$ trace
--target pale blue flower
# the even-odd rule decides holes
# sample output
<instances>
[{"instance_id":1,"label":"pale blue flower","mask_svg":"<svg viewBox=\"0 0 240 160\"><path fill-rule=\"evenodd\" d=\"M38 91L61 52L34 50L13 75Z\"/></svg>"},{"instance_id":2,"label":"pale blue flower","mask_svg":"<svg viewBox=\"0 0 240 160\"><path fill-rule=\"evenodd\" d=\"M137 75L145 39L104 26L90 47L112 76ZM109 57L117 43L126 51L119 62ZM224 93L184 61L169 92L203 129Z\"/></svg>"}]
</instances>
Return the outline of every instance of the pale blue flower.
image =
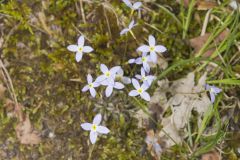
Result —
<instances>
[{"instance_id":1,"label":"pale blue flower","mask_svg":"<svg viewBox=\"0 0 240 160\"><path fill-rule=\"evenodd\" d=\"M113 90L113 88L118 89L119 90L124 88L124 85L122 83L118 82L113 82L115 83L108 83L106 88L105 93L106 97L108 97L112 94Z\"/></svg>"},{"instance_id":2,"label":"pale blue flower","mask_svg":"<svg viewBox=\"0 0 240 160\"><path fill-rule=\"evenodd\" d=\"M129 96L136 96L140 95L141 98L147 101L150 101L150 95L145 91L149 88L144 84L143 84L140 86L139 82L135 79L133 77L132 82L132 83L134 87L136 89L129 92Z\"/></svg>"},{"instance_id":3,"label":"pale blue flower","mask_svg":"<svg viewBox=\"0 0 240 160\"><path fill-rule=\"evenodd\" d=\"M81 61L83 54L84 53L89 53L93 51L93 48L89 46L84 46L84 42L85 42L84 36L80 36L78 39L78 45L70 45L66 48L70 51L73 52L77 53L76 54L75 58L77 62Z\"/></svg>"},{"instance_id":4,"label":"pale blue flower","mask_svg":"<svg viewBox=\"0 0 240 160\"><path fill-rule=\"evenodd\" d=\"M129 0L123 0L124 3L133 10L137 10L141 7L142 3L140 2L136 2L132 4Z\"/></svg>"},{"instance_id":5,"label":"pale blue flower","mask_svg":"<svg viewBox=\"0 0 240 160\"><path fill-rule=\"evenodd\" d=\"M150 56L152 61L155 63L157 63L157 56L156 52L159 53L165 52L167 50L166 47L165 47L161 45L156 45L156 41L154 37L151 34L148 39L148 41L149 45L143 45L138 48L137 51L146 52L150 52Z\"/></svg>"},{"instance_id":6,"label":"pale blue flower","mask_svg":"<svg viewBox=\"0 0 240 160\"><path fill-rule=\"evenodd\" d=\"M223 90L219 88L218 88L215 86L211 86L207 84L206 85L206 90L208 90L210 94L210 98L212 103L214 103L215 99L215 96Z\"/></svg>"},{"instance_id":7,"label":"pale blue flower","mask_svg":"<svg viewBox=\"0 0 240 160\"><path fill-rule=\"evenodd\" d=\"M155 76L150 75L146 75L145 71L142 67L141 69L141 75L138 75L138 73L135 77L140 80L148 87L150 87L150 86L152 83L156 78Z\"/></svg>"},{"instance_id":8,"label":"pale blue flower","mask_svg":"<svg viewBox=\"0 0 240 160\"><path fill-rule=\"evenodd\" d=\"M141 57L135 59L131 59L127 62L130 64L134 64L132 63L138 64L142 64L145 71L148 73L150 72L150 67L148 63L149 62L151 62L151 59L149 55L148 56L146 52L143 52Z\"/></svg>"},{"instance_id":9,"label":"pale blue flower","mask_svg":"<svg viewBox=\"0 0 240 160\"><path fill-rule=\"evenodd\" d=\"M129 25L128 28L124 28L120 33L120 35L126 34L128 32L135 26L137 25L135 23L134 25L134 20L132 20Z\"/></svg>"},{"instance_id":10,"label":"pale blue flower","mask_svg":"<svg viewBox=\"0 0 240 160\"><path fill-rule=\"evenodd\" d=\"M87 78L88 85L84 86L82 90L82 92L87 92L85 91L89 90L92 97L95 97L96 95L96 90L94 88L98 87L100 84L95 82L93 82L93 79L91 75L89 74L88 73Z\"/></svg>"},{"instance_id":11,"label":"pale blue flower","mask_svg":"<svg viewBox=\"0 0 240 160\"><path fill-rule=\"evenodd\" d=\"M85 130L90 131L90 140L93 145L96 141L98 134L107 134L111 131L107 128L108 127L102 126L99 125L102 119L102 118L101 114L98 114L94 117L93 122L94 123L85 123L81 124L81 127Z\"/></svg>"},{"instance_id":12,"label":"pale blue flower","mask_svg":"<svg viewBox=\"0 0 240 160\"><path fill-rule=\"evenodd\" d=\"M109 70L107 66L105 64L101 64L100 67L101 70L103 74L98 77L97 76L96 82L102 84L102 85L107 84L114 84L115 77L117 72L120 68L120 66L117 66L113 67Z\"/></svg>"},{"instance_id":13,"label":"pale blue flower","mask_svg":"<svg viewBox=\"0 0 240 160\"><path fill-rule=\"evenodd\" d=\"M118 80L125 84L130 84L131 83L131 79L128 77L124 76L124 72L122 68L121 68L117 71L116 76L116 80Z\"/></svg>"}]
</instances>

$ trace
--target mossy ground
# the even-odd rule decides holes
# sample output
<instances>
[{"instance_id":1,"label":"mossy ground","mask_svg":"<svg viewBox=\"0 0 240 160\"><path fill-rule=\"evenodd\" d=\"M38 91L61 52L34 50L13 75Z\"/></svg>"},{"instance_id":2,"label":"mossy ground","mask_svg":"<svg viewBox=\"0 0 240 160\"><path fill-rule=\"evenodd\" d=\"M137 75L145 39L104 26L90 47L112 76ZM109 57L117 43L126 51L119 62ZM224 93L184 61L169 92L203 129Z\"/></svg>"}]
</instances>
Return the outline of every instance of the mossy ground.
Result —
<instances>
[{"instance_id":1,"label":"mossy ground","mask_svg":"<svg viewBox=\"0 0 240 160\"><path fill-rule=\"evenodd\" d=\"M155 35L159 43L165 45L168 49L166 56L170 64L193 57L193 51L187 40L201 34L201 24L192 18L187 37L182 39L182 26L169 14L158 6L160 4L169 9L171 13L180 19L181 15L180 5L173 0L160 0L153 3L146 3L144 9L141 13L141 19L138 19L138 26L133 30L136 40L131 35L119 37L120 30L130 22L130 11L125 5L117 0L107 1L84 1L84 19L79 0L60 0L54 1L30 0L0 1L0 15L1 35L5 42L1 50L1 58L6 65L14 86L18 101L24 106L24 112L28 114L34 127L41 132L42 142L38 145L31 146L20 144L14 130L17 120L8 116L6 110L1 103L0 112L0 154L5 155L3 159L80 159L84 160L88 158L89 147L88 132L83 131L79 125L83 122L90 122L95 115L100 112L104 114L104 123L111 131L110 135L99 138L93 152L93 159L152 159L148 152L141 156L141 150L144 145L145 129L137 126L138 120L132 116L135 111L139 110L138 106L128 97L126 91L116 92L109 98L100 95L96 98L91 98L88 93L82 93L81 89L85 83L87 73L91 73L95 77L100 74L99 66L102 62L108 66L121 65L128 76L134 76L130 65L126 63L129 58L136 57L136 48L145 41L149 34ZM96 50L91 54L85 55L80 63L76 62L73 54L66 49L67 45L75 43L80 34L85 35L87 42ZM176 79L193 70L198 64L191 63L184 67L179 67L172 71L167 78ZM166 153L166 159L179 159L178 149ZM233 66L229 65L228 72L239 73L239 62ZM230 48L224 58L228 59L235 54L236 48ZM208 28L209 32L215 29L216 23L210 23ZM199 12L200 23L204 20L204 12ZM239 88L235 87L235 95L238 99ZM237 145L233 144L228 151L233 151ZM55 133L55 138L49 138L49 133ZM221 76L218 74L212 73L212 76ZM183 147L186 152L181 154L189 154L187 150ZM137 18L137 12L133 16ZM103 89L98 93L104 93ZM219 17L224 18L225 14ZM162 72L157 69L157 73Z\"/></svg>"}]
</instances>

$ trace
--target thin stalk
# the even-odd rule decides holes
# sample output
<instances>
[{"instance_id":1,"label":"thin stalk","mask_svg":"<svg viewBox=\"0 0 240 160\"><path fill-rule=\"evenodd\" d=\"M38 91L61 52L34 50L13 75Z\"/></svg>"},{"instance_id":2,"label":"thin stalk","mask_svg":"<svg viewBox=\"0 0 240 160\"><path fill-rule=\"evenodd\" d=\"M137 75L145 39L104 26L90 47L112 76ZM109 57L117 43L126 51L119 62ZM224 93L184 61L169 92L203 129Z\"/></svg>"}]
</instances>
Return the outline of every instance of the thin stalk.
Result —
<instances>
[{"instance_id":1,"label":"thin stalk","mask_svg":"<svg viewBox=\"0 0 240 160\"><path fill-rule=\"evenodd\" d=\"M91 144L90 150L88 155L88 159L86 160L91 160L93 151L95 146L95 144L93 144L92 146Z\"/></svg>"},{"instance_id":2,"label":"thin stalk","mask_svg":"<svg viewBox=\"0 0 240 160\"><path fill-rule=\"evenodd\" d=\"M185 39L187 34L190 23L190 22L192 15L195 3L196 0L191 0L188 11L187 16L186 23L182 23L184 24L183 29L183 39Z\"/></svg>"}]
</instances>

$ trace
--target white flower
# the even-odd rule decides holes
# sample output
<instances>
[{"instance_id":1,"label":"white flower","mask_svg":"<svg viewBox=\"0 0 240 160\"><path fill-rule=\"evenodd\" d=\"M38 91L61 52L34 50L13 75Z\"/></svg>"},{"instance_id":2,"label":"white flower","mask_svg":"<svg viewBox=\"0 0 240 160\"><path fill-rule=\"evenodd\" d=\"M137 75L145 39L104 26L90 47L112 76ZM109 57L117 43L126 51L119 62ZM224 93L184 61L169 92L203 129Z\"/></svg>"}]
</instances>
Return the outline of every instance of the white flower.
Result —
<instances>
[{"instance_id":1,"label":"white flower","mask_svg":"<svg viewBox=\"0 0 240 160\"><path fill-rule=\"evenodd\" d=\"M106 127L102 126L99 125L102 119L102 118L101 114L98 114L94 117L92 125L91 123L85 123L81 124L81 127L85 130L90 131L90 140L93 145L96 141L98 134L107 134L111 131Z\"/></svg>"},{"instance_id":2,"label":"white flower","mask_svg":"<svg viewBox=\"0 0 240 160\"><path fill-rule=\"evenodd\" d=\"M100 68L103 74L98 77L97 76L96 82L101 84L104 85L108 85L110 82L110 84L114 84L115 77L117 72L120 68L120 66L117 66L113 67L109 70L106 65L102 64L101 63Z\"/></svg>"},{"instance_id":3,"label":"white flower","mask_svg":"<svg viewBox=\"0 0 240 160\"><path fill-rule=\"evenodd\" d=\"M166 47L165 47L161 45L156 45L156 41L154 37L151 34L148 39L149 40L148 44L149 42L149 45L144 45L140 46L137 50L143 52L150 52L150 56L152 61L155 63L157 63L157 56L156 52L159 53L165 52L167 50Z\"/></svg>"},{"instance_id":4,"label":"white flower","mask_svg":"<svg viewBox=\"0 0 240 160\"><path fill-rule=\"evenodd\" d=\"M95 97L96 96L96 92L94 88L99 86L101 84L94 82L93 81L92 77L89 73L87 76L87 79L88 85L87 85L83 87L82 92L87 92L85 91L89 90L92 97Z\"/></svg>"},{"instance_id":5,"label":"white flower","mask_svg":"<svg viewBox=\"0 0 240 160\"><path fill-rule=\"evenodd\" d=\"M132 20L129 25L128 28L124 28L120 33L120 35L126 34L128 32L135 26L137 25L135 23L134 25L134 20Z\"/></svg>"},{"instance_id":6,"label":"white flower","mask_svg":"<svg viewBox=\"0 0 240 160\"><path fill-rule=\"evenodd\" d=\"M142 4L141 2L136 2L133 4L128 0L123 0L124 3L133 10L136 10L140 8Z\"/></svg>"},{"instance_id":7,"label":"white flower","mask_svg":"<svg viewBox=\"0 0 240 160\"><path fill-rule=\"evenodd\" d=\"M141 85L141 87L139 83L136 79L132 79L132 83L135 89L136 90L133 90L129 92L129 96L136 96L140 95L141 98L147 101L150 101L150 95L145 91L149 88L144 84Z\"/></svg>"},{"instance_id":8,"label":"white flower","mask_svg":"<svg viewBox=\"0 0 240 160\"><path fill-rule=\"evenodd\" d=\"M136 64L142 64L145 71L148 73L150 72L150 67L148 63L151 62L151 59L149 55L148 56L146 52L143 52L142 55L142 57L137 58L135 61Z\"/></svg>"},{"instance_id":9,"label":"white flower","mask_svg":"<svg viewBox=\"0 0 240 160\"><path fill-rule=\"evenodd\" d=\"M68 50L72 52L76 52L76 57L75 57L77 62L81 61L83 54L84 53L89 53L93 51L93 48L89 46L84 46L84 40L85 42L84 37L85 36L80 36L78 39L78 45L69 45L67 48Z\"/></svg>"},{"instance_id":10,"label":"white flower","mask_svg":"<svg viewBox=\"0 0 240 160\"><path fill-rule=\"evenodd\" d=\"M140 80L148 87L150 87L151 83L155 80L156 77L151 75L146 76L145 72L143 68L141 68L141 75L136 75L135 77Z\"/></svg>"},{"instance_id":11,"label":"white flower","mask_svg":"<svg viewBox=\"0 0 240 160\"><path fill-rule=\"evenodd\" d=\"M119 80L125 84L130 84L131 83L131 79L128 77L124 76L124 73L122 68L121 68L117 71L116 76L116 80Z\"/></svg>"}]
</instances>

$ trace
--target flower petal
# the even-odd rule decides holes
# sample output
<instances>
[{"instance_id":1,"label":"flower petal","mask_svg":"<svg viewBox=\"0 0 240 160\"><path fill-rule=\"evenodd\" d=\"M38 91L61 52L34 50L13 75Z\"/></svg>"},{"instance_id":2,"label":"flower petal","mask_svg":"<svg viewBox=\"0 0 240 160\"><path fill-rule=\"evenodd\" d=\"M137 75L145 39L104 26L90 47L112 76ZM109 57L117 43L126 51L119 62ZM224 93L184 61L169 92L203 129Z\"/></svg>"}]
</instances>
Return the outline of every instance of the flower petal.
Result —
<instances>
[{"instance_id":1,"label":"flower petal","mask_svg":"<svg viewBox=\"0 0 240 160\"><path fill-rule=\"evenodd\" d=\"M140 80L142 79L142 76L138 74L134 76L136 77L136 78Z\"/></svg>"},{"instance_id":2,"label":"flower petal","mask_svg":"<svg viewBox=\"0 0 240 160\"><path fill-rule=\"evenodd\" d=\"M139 8L141 8L139 7L143 4L141 2L137 2L133 4L133 9L136 10Z\"/></svg>"},{"instance_id":3,"label":"flower petal","mask_svg":"<svg viewBox=\"0 0 240 160\"><path fill-rule=\"evenodd\" d=\"M135 62L137 64L142 64L143 62L142 61L142 57L140 57L136 59Z\"/></svg>"},{"instance_id":4,"label":"flower petal","mask_svg":"<svg viewBox=\"0 0 240 160\"><path fill-rule=\"evenodd\" d=\"M154 52L150 52L150 54L151 60L154 61L152 62L156 64L157 62L157 54Z\"/></svg>"},{"instance_id":5,"label":"flower petal","mask_svg":"<svg viewBox=\"0 0 240 160\"><path fill-rule=\"evenodd\" d=\"M92 47L88 46L84 46L83 48L83 52L88 53L92 52L94 49Z\"/></svg>"},{"instance_id":6,"label":"flower petal","mask_svg":"<svg viewBox=\"0 0 240 160\"><path fill-rule=\"evenodd\" d=\"M143 67L141 67L141 75L144 76L145 76L145 71Z\"/></svg>"},{"instance_id":7,"label":"flower petal","mask_svg":"<svg viewBox=\"0 0 240 160\"><path fill-rule=\"evenodd\" d=\"M122 67L118 66L114 66L116 67L112 67L110 70L110 73L113 75L117 73L117 71Z\"/></svg>"},{"instance_id":8,"label":"flower petal","mask_svg":"<svg viewBox=\"0 0 240 160\"><path fill-rule=\"evenodd\" d=\"M132 59L128 60L128 63L130 64L135 63L135 59Z\"/></svg>"},{"instance_id":9,"label":"flower petal","mask_svg":"<svg viewBox=\"0 0 240 160\"><path fill-rule=\"evenodd\" d=\"M77 52L78 50L78 46L76 45L70 45L66 48L70 51L73 52Z\"/></svg>"},{"instance_id":10,"label":"flower petal","mask_svg":"<svg viewBox=\"0 0 240 160\"><path fill-rule=\"evenodd\" d=\"M148 85L142 84L141 87L144 91L148 89L150 87Z\"/></svg>"},{"instance_id":11,"label":"flower petal","mask_svg":"<svg viewBox=\"0 0 240 160\"><path fill-rule=\"evenodd\" d=\"M78 39L78 45L79 47L83 47L84 45L84 40L85 42L84 36L80 36Z\"/></svg>"},{"instance_id":12,"label":"flower petal","mask_svg":"<svg viewBox=\"0 0 240 160\"><path fill-rule=\"evenodd\" d=\"M85 91L89 90L89 86L87 85L83 87L82 92L87 92Z\"/></svg>"},{"instance_id":13,"label":"flower petal","mask_svg":"<svg viewBox=\"0 0 240 160\"><path fill-rule=\"evenodd\" d=\"M93 87L98 87L102 84L96 82L93 82Z\"/></svg>"},{"instance_id":14,"label":"flower petal","mask_svg":"<svg viewBox=\"0 0 240 160\"><path fill-rule=\"evenodd\" d=\"M88 84L92 83L92 78L91 74L88 74L87 77Z\"/></svg>"},{"instance_id":15,"label":"flower petal","mask_svg":"<svg viewBox=\"0 0 240 160\"><path fill-rule=\"evenodd\" d=\"M104 73L108 71L108 67L104 64L101 64L100 66L100 70Z\"/></svg>"},{"instance_id":16,"label":"flower petal","mask_svg":"<svg viewBox=\"0 0 240 160\"><path fill-rule=\"evenodd\" d=\"M130 91L128 95L131 96L136 96L140 94L135 90L131 90L133 91Z\"/></svg>"},{"instance_id":17,"label":"flower petal","mask_svg":"<svg viewBox=\"0 0 240 160\"><path fill-rule=\"evenodd\" d=\"M103 126L98 126L97 128L97 132L103 134L108 134L110 131L107 127Z\"/></svg>"},{"instance_id":18,"label":"flower petal","mask_svg":"<svg viewBox=\"0 0 240 160\"><path fill-rule=\"evenodd\" d=\"M146 57L147 56L147 52L143 52L142 55L142 57Z\"/></svg>"},{"instance_id":19,"label":"flower petal","mask_svg":"<svg viewBox=\"0 0 240 160\"><path fill-rule=\"evenodd\" d=\"M125 75L122 79L122 82L125 84L130 84L131 83L131 79L129 77L125 77Z\"/></svg>"},{"instance_id":20,"label":"flower petal","mask_svg":"<svg viewBox=\"0 0 240 160\"><path fill-rule=\"evenodd\" d=\"M119 82L115 82L114 87L114 88L119 89L123 89L124 87L124 85L123 84Z\"/></svg>"},{"instance_id":21,"label":"flower petal","mask_svg":"<svg viewBox=\"0 0 240 160\"><path fill-rule=\"evenodd\" d=\"M144 70L148 73L150 72L150 67L148 63L146 62L144 62L143 65Z\"/></svg>"},{"instance_id":22,"label":"flower petal","mask_svg":"<svg viewBox=\"0 0 240 160\"><path fill-rule=\"evenodd\" d=\"M146 92L142 92L144 93L140 94L141 98L147 101L150 101L150 95Z\"/></svg>"},{"instance_id":23,"label":"flower petal","mask_svg":"<svg viewBox=\"0 0 240 160\"><path fill-rule=\"evenodd\" d=\"M124 72L122 68L120 67L118 71L117 70L117 74L120 76L123 76Z\"/></svg>"},{"instance_id":24,"label":"flower petal","mask_svg":"<svg viewBox=\"0 0 240 160\"><path fill-rule=\"evenodd\" d=\"M75 58L77 62L81 61L83 53L81 52L77 52Z\"/></svg>"},{"instance_id":25,"label":"flower petal","mask_svg":"<svg viewBox=\"0 0 240 160\"><path fill-rule=\"evenodd\" d=\"M104 75L101 75L97 77L95 81L96 83L100 83L107 79L108 78Z\"/></svg>"},{"instance_id":26,"label":"flower petal","mask_svg":"<svg viewBox=\"0 0 240 160\"><path fill-rule=\"evenodd\" d=\"M90 134L90 140L92 144L95 144L96 140L98 135L97 132L91 131Z\"/></svg>"},{"instance_id":27,"label":"flower petal","mask_svg":"<svg viewBox=\"0 0 240 160\"><path fill-rule=\"evenodd\" d=\"M132 82L132 83L135 89L139 89L140 87L140 86L139 82L135 79L133 77Z\"/></svg>"},{"instance_id":28,"label":"flower petal","mask_svg":"<svg viewBox=\"0 0 240 160\"><path fill-rule=\"evenodd\" d=\"M212 103L214 103L215 99L215 94L210 92L210 98Z\"/></svg>"},{"instance_id":29,"label":"flower petal","mask_svg":"<svg viewBox=\"0 0 240 160\"><path fill-rule=\"evenodd\" d=\"M81 126L83 129L88 131L91 130L92 124L90 123L85 123L81 124Z\"/></svg>"},{"instance_id":30,"label":"flower petal","mask_svg":"<svg viewBox=\"0 0 240 160\"><path fill-rule=\"evenodd\" d=\"M131 2L128 0L123 0L123 1L127 6L131 8L132 6Z\"/></svg>"},{"instance_id":31,"label":"flower petal","mask_svg":"<svg viewBox=\"0 0 240 160\"><path fill-rule=\"evenodd\" d=\"M165 46L160 45L156 45L158 46L155 46L155 50L156 52L160 52L161 53L166 51L167 50Z\"/></svg>"},{"instance_id":32,"label":"flower petal","mask_svg":"<svg viewBox=\"0 0 240 160\"><path fill-rule=\"evenodd\" d=\"M90 90L90 93L92 97L95 97L96 95L96 90L93 88L88 89Z\"/></svg>"},{"instance_id":33,"label":"flower petal","mask_svg":"<svg viewBox=\"0 0 240 160\"><path fill-rule=\"evenodd\" d=\"M139 47L138 46L137 51L145 52L149 52L150 50L149 51L149 46L145 45L143 45Z\"/></svg>"},{"instance_id":34,"label":"flower petal","mask_svg":"<svg viewBox=\"0 0 240 160\"><path fill-rule=\"evenodd\" d=\"M131 29L134 27L134 21L133 19L130 23L128 28Z\"/></svg>"},{"instance_id":35,"label":"flower petal","mask_svg":"<svg viewBox=\"0 0 240 160\"><path fill-rule=\"evenodd\" d=\"M106 97L108 97L112 94L113 90L113 86L110 85L106 88L105 93Z\"/></svg>"},{"instance_id":36,"label":"flower petal","mask_svg":"<svg viewBox=\"0 0 240 160\"><path fill-rule=\"evenodd\" d=\"M124 29L120 32L120 36L121 35L125 34L130 30L126 28Z\"/></svg>"},{"instance_id":37,"label":"flower petal","mask_svg":"<svg viewBox=\"0 0 240 160\"><path fill-rule=\"evenodd\" d=\"M93 120L93 124L98 125L99 125L102 119L102 115L101 114L97 114L94 118Z\"/></svg>"},{"instance_id":38,"label":"flower petal","mask_svg":"<svg viewBox=\"0 0 240 160\"><path fill-rule=\"evenodd\" d=\"M212 90L213 89L215 93L219 93L223 90L215 86L212 86Z\"/></svg>"},{"instance_id":39,"label":"flower petal","mask_svg":"<svg viewBox=\"0 0 240 160\"><path fill-rule=\"evenodd\" d=\"M149 41L149 46L155 46L156 42L155 38L153 37L155 36L149 35L148 39Z\"/></svg>"}]
</instances>

